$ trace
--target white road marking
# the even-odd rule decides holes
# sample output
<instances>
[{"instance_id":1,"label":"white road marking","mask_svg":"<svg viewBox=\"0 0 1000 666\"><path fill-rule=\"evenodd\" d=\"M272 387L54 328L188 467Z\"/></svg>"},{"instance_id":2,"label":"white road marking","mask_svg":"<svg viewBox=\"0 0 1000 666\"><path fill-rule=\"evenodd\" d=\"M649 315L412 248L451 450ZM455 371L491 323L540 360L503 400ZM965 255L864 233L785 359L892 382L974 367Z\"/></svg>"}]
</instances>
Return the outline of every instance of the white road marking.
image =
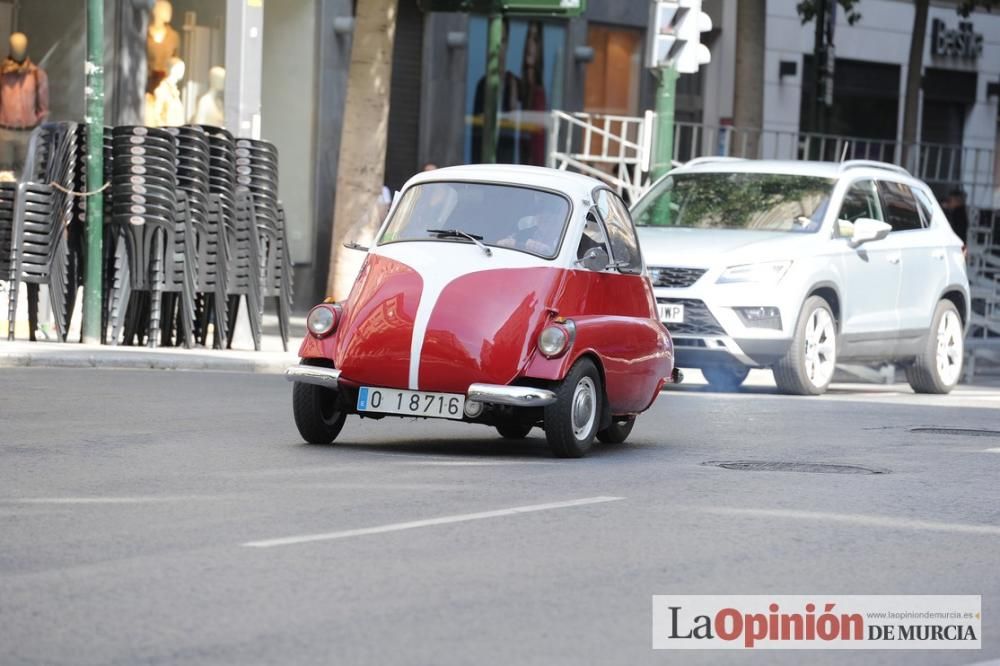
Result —
<instances>
[{"instance_id":1,"label":"white road marking","mask_svg":"<svg viewBox=\"0 0 1000 666\"><path fill-rule=\"evenodd\" d=\"M456 515L356 529L325 533L252 541L241 545L245 547L264 548L354 537L449 524L550 510L567 508L622 500L622 497L600 496L567 501L517 507L473 513Z\"/></svg>"},{"instance_id":2,"label":"white road marking","mask_svg":"<svg viewBox=\"0 0 1000 666\"><path fill-rule=\"evenodd\" d=\"M1000 526L975 524L950 523L883 516L859 514L848 514L777 509L757 509L714 507L699 509L702 511L721 515L787 519L834 522L892 529L917 530L996 536L1000 536Z\"/></svg>"},{"instance_id":3,"label":"white road marking","mask_svg":"<svg viewBox=\"0 0 1000 666\"><path fill-rule=\"evenodd\" d=\"M996 447L998 448L989 448L982 451L985 452L1000 453L1000 447Z\"/></svg>"},{"instance_id":4,"label":"white road marking","mask_svg":"<svg viewBox=\"0 0 1000 666\"><path fill-rule=\"evenodd\" d=\"M187 496L147 496L125 497L46 497L24 498L0 498L0 504L29 504L52 505L118 504L136 504L181 501L212 499L220 499L216 496L200 496L191 495Z\"/></svg>"}]
</instances>

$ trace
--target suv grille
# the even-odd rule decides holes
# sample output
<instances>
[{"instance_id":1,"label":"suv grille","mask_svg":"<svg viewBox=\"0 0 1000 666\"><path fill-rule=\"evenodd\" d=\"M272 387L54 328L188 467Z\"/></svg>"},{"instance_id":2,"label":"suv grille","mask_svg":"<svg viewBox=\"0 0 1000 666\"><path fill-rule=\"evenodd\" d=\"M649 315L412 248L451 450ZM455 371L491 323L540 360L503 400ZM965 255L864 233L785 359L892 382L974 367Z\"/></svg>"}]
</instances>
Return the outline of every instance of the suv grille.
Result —
<instances>
[{"instance_id":1,"label":"suv grille","mask_svg":"<svg viewBox=\"0 0 1000 666\"><path fill-rule=\"evenodd\" d=\"M682 267L650 267L649 271L652 283L655 287L682 288L690 287L705 273L707 269L690 268Z\"/></svg>"},{"instance_id":2,"label":"suv grille","mask_svg":"<svg viewBox=\"0 0 1000 666\"><path fill-rule=\"evenodd\" d=\"M684 323L664 323L672 335L715 336L722 336L726 333L711 313L703 301L696 299L677 299L657 298L658 303L684 304Z\"/></svg>"}]
</instances>

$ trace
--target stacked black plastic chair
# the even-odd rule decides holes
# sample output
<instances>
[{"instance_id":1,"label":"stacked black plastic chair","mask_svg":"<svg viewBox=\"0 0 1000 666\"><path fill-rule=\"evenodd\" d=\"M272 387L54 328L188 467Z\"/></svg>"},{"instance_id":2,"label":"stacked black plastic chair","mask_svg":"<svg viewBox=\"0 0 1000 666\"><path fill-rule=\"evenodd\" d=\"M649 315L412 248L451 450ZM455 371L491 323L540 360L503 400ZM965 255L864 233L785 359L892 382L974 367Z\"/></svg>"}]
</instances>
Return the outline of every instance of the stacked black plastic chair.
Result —
<instances>
[{"instance_id":1,"label":"stacked black plastic chair","mask_svg":"<svg viewBox=\"0 0 1000 666\"><path fill-rule=\"evenodd\" d=\"M285 352L288 346L290 308L290 293L284 289L285 278L290 276L290 271L286 266L287 260L283 216L278 199L278 153L276 148L268 142L250 139L237 139L236 144L237 185L248 188L253 197L260 252L261 307L265 298L272 297L278 299L278 312L279 328Z\"/></svg>"},{"instance_id":2,"label":"stacked black plastic chair","mask_svg":"<svg viewBox=\"0 0 1000 666\"><path fill-rule=\"evenodd\" d=\"M113 283L110 304L111 343L116 345L123 331L125 344L159 345L163 322L162 295L171 286L166 277L175 262L184 258L175 256L178 210L177 165L177 149L173 135L165 129L126 126L113 129L112 213L115 241ZM191 344L191 333L190 329L184 331L185 344ZM180 306L190 313L193 306L186 302ZM187 221L185 201L183 220ZM187 269L194 270L193 262Z\"/></svg>"},{"instance_id":3,"label":"stacked black plastic chair","mask_svg":"<svg viewBox=\"0 0 1000 666\"><path fill-rule=\"evenodd\" d=\"M17 191L18 187L16 182L0 182L0 279L9 285L13 278L11 271L14 264L14 258L12 242L14 219L14 211ZM9 325L13 330L14 321L10 320Z\"/></svg>"},{"instance_id":4,"label":"stacked black plastic chair","mask_svg":"<svg viewBox=\"0 0 1000 666\"><path fill-rule=\"evenodd\" d=\"M225 292L228 298L226 307L225 330L228 334L227 346L231 347L232 339L241 300L245 301L255 350L260 350L262 331L262 301L260 291L260 256L253 197L245 186L237 186L236 144L231 134L220 128L204 126L210 141L210 163L209 174L210 192L214 199L224 231L225 241Z\"/></svg>"},{"instance_id":5,"label":"stacked black plastic chair","mask_svg":"<svg viewBox=\"0 0 1000 666\"><path fill-rule=\"evenodd\" d=\"M8 275L8 320L10 324L7 338L13 341L20 282L27 284L30 339L34 341L38 320L38 295L41 284L47 286L57 334L64 341L68 330L71 304L68 300L69 294L67 228L73 220L73 201L69 194L75 183L76 159L76 123L45 123L33 131L30 138L21 180L16 189L11 227Z\"/></svg>"}]
</instances>

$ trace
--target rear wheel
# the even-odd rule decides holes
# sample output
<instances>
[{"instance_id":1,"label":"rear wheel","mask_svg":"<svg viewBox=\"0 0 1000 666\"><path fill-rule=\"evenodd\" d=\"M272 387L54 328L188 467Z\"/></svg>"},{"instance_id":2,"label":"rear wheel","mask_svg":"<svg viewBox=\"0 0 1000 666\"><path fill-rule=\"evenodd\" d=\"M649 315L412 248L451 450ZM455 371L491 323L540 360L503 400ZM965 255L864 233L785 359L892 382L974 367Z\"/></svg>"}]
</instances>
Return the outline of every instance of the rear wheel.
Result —
<instances>
[{"instance_id":1,"label":"rear wheel","mask_svg":"<svg viewBox=\"0 0 1000 666\"><path fill-rule=\"evenodd\" d=\"M785 356L773 368L774 377L779 390L783 393L799 395L818 395L824 393L833 377L836 363L836 323L829 305L822 297L811 296L804 302L792 342Z\"/></svg>"},{"instance_id":2,"label":"rear wheel","mask_svg":"<svg viewBox=\"0 0 1000 666\"><path fill-rule=\"evenodd\" d=\"M959 381L963 364L964 346L964 331L957 308L951 301L942 300L937 305L931 327L931 331L922 353L906 371L907 380L914 391L919 393L942 394L950 392Z\"/></svg>"},{"instance_id":3,"label":"rear wheel","mask_svg":"<svg viewBox=\"0 0 1000 666\"><path fill-rule=\"evenodd\" d=\"M302 438L310 444L331 444L339 434L344 424L347 414L336 409L337 391L310 384L295 382L293 386L293 413L296 426Z\"/></svg>"},{"instance_id":4,"label":"rear wheel","mask_svg":"<svg viewBox=\"0 0 1000 666\"><path fill-rule=\"evenodd\" d=\"M574 365L556 391L557 400L544 408L544 428L549 446L557 457L582 457L590 449L600 421L600 406L603 402L603 390L599 374L595 365L590 359L583 358Z\"/></svg>"},{"instance_id":5,"label":"rear wheel","mask_svg":"<svg viewBox=\"0 0 1000 666\"><path fill-rule=\"evenodd\" d=\"M702 368L702 374L711 386L718 389L728 391L734 390L740 387L748 375L749 371L748 367L740 365L718 365Z\"/></svg>"},{"instance_id":6,"label":"rear wheel","mask_svg":"<svg viewBox=\"0 0 1000 666\"><path fill-rule=\"evenodd\" d=\"M526 438L532 429L534 424L527 424L516 421L507 421L495 425L496 429L503 438L517 440Z\"/></svg>"},{"instance_id":7,"label":"rear wheel","mask_svg":"<svg viewBox=\"0 0 1000 666\"><path fill-rule=\"evenodd\" d=\"M605 429L598 431L597 437L601 442L609 444L622 444L627 438L634 427L636 416L629 416L622 418L613 418L612 423Z\"/></svg>"}]
</instances>

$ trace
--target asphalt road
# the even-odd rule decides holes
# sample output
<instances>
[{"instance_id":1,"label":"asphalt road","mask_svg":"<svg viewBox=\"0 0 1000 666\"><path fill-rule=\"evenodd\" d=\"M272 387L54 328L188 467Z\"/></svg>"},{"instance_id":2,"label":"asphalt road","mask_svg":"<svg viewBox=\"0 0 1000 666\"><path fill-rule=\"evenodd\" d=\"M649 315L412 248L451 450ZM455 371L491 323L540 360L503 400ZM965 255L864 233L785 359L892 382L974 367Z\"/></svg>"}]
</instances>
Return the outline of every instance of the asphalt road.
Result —
<instances>
[{"instance_id":1,"label":"asphalt road","mask_svg":"<svg viewBox=\"0 0 1000 666\"><path fill-rule=\"evenodd\" d=\"M692 388L664 393L624 446L600 446L585 460L550 459L539 430L527 442L507 443L485 428L447 422L349 419L338 447L301 445L290 417L290 387L280 377L229 373L6 369L0 377L0 664L729 664L970 664L1000 658L1000 435L912 432L915 427L1000 430L1000 389L966 389L945 398L915 397L902 387L840 387L825 398L787 398L760 386L732 395ZM984 649L974 652L672 652L651 650L651 594L829 594L982 594ZM704 464L711 461L831 463L887 472L882 474L730 470Z\"/></svg>"}]
</instances>

